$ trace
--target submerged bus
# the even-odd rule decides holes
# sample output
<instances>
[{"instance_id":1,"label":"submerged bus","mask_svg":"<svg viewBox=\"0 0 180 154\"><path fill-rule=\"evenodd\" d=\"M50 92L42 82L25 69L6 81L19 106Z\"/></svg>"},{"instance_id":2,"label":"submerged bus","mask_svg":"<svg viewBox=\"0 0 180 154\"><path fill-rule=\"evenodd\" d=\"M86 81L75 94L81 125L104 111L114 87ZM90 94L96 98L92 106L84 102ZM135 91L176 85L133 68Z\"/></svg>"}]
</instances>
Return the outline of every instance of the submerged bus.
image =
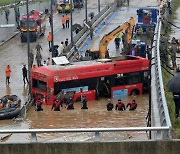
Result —
<instances>
[{"instance_id":1,"label":"submerged bus","mask_svg":"<svg viewBox=\"0 0 180 154\"><path fill-rule=\"evenodd\" d=\"M37 96L44 98L46 104L51 105L56 97L60 94L65 95L70 92L73 92L73 101L79 101L82 95L85 95L89 101L98 99L102 97L115 98L119 98L126 97L130 95L134 95L143 94L144 91L148 89L148 78L149 62L146 58L131 56L120 56L109 59L101 59L94 61L84 61L76 62L66 65L60 65L42 66L32 70L31 75L31 82L32 96L37 100Z\"/></svg>"}]
</instances>

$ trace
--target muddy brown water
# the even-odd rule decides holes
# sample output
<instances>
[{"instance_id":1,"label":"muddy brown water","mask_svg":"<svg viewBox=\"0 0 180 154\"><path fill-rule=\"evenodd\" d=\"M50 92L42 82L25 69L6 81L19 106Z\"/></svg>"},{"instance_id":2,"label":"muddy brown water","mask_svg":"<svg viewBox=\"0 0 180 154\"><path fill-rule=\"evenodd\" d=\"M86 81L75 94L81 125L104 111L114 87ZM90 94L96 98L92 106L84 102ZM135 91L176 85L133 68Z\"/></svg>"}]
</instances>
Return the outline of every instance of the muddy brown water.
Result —
<instances>
[{"instance_id":1,"label":"muddy brown water","mask_svg":"<svg viewBox=\"0 0 180 154\"><path fill-rule=\"evenodd\" d=\"M88 110L82 110L80 101L74 104L75 110L67 110L64 105L61 111L51 111L51 106L43 106L44 111L40 112L36 112L34 105L27 114L25 122L27 122L30 128L34 129L35 128L41 129L42 128L52 129L57 128L57 129L66 128L105 128L110 127L108 128L129 127L141 127L146 126L146 117L148 110L148 95L144 95L140 96L134 97L129 97L125 99L122 99L125 105L134 98L138 102L138 107L136 111L128 111L130 110L122 111L117 111L115 110L111 111L107 111L106 108L107 99L102 99L98 101L88 101ZM68 133L66 134L38 134L38 140L58 140L62 141L67 140L67 141L78 140L92 140L94 137L94 133ZM146 132L118 132L112 133L102 133L101 136L102 140L106 140L106 139L110 140L133 139L147 139L147 135ZM112 100L114 106L117 102L117 100Z\"/></svg>"},{"instance_id":2,"label":"muddy brown water","mask_svg":"<svg viewBox=\"0 0 180 154\"><path fill-rule=\"evenodd\" d=\"M35 112L35 106L32 106L28 112L24 121L15 122L12 120L6 120L0 121L0 127L4 129L29 129L27 128L34 129L45 129L78 128L110 128L133 127L146 127L146 118L148 111L148 104L149 102L148 95L143 95L139 96L129 97L121 100L126 104L134 99L137 101L138 106L136 111L128 111L130 110L122 111L117 111L113 109L113 111L107 111L106 108L107 99L101 99L97 101L88 101L88 110L81 110L81 102L76 102L74 106L76 108L73 110L67 110L64 105L61 111L51 111L51 105L45 106L44 104L43 108L44 110L40 112ZM37 134L37 140L40 141L93 141L95 137L93 133L51 133L49 134L45 133ZM148 138L146 132L105 132L100 134L101 140L107 141L130 140L139 139L144 140ZM16 134L11 136L4 142L12 142L16 141L23 142L30 141L30 134ZM112 101L114 105L118 102L114 99Z\"/></svg>"}]
</instances>

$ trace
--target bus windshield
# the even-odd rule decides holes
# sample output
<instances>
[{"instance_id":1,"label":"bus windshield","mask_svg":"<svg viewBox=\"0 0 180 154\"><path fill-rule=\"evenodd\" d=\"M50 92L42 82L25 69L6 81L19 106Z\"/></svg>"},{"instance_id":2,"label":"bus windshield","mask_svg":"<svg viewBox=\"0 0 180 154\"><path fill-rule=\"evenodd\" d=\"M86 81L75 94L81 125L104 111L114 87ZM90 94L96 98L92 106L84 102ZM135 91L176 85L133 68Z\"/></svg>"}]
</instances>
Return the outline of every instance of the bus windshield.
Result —
<instances>
[{"instance_id":1,"label":"bus windshield","mask_svg":"<svg viewBox=\"0 0 180 154\"><path fill-rule=\"evenodd\" d=\"M35 21L29 21L29 28L33 28L37 27L37 22ZM20 27L27 27L27 20L21 20L20 23Z\"/></svg>"},{"instance_id":2,"label":"bus windshield","mask_svg":"<svg viewBox=\"0 0 180 154\"><path fill-rule=\"evenodd\" d=\"M36 79L33 79L32 82L32 87L41 91L46 92L47 90L47 83Z\"/></svg>"}]
</instances>

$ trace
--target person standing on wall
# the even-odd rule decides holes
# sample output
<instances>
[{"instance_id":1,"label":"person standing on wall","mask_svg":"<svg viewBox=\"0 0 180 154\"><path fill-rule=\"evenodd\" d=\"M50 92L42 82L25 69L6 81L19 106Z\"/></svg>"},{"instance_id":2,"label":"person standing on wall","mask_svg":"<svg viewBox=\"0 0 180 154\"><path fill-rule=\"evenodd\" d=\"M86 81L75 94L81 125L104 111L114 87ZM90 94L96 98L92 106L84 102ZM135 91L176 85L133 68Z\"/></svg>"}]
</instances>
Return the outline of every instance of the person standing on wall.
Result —
<instances>
[{"instance_id":1,"label":"person standing on wall","mask_svg":"<svg viewBox=\"0 0 180 154\"><path fill-rule=\"evenodd\" d=\"M5 68L6 78L6 84L8 84L9 86L10 82L9 79L10 81L11 72L10 65L7 65L6 70Z\"/></svg>"},{"instance_id":2,"label":"person standing on wall","mask_svg":"<svg viewBox=\"0 0 180 154\"><path fill-rule=\"evenodd\" d=\"M65 17L66 24L66 28L69 28L69 22L70 18L68 14L66 14Z\"/></svg>"},{"instance_id":3,"label":"person standing on wall","mask_svg":"<svg viewBox=\"0 0 180 154\"><path fill-rule=\"evenodd\" d=\"M22 69L23 77L24 85L25 85L27 81L28 84L27 72L28 72L26 66L26 64L24 64ZM25 80L26 80L26 81L25 82Z\"/></svg>"}]
</instances>

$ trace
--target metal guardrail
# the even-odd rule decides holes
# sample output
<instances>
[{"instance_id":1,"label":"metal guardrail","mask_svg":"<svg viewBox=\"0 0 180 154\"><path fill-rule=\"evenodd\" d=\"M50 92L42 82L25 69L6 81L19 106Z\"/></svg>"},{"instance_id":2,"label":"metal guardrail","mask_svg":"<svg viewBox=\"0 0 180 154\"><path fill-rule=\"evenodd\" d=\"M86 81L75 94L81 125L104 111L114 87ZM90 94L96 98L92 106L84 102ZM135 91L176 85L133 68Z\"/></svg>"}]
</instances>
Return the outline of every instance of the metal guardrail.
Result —
<instances>
[{"instance_id":1,"label":"metal guardrail","mask_svg":"<svg viewBox=\"0 0 180 154\"><path fill-rule=\"evenodd\" d=\"M114 8L115 8L116 4L112 3L112 5L109 5L107 6L90 21L89 24L93 26L92 27L93 29L103 21L111 12ZM88 29L85 25L84 27L74 38L74 44L77 45L75 46L79 48L81 44L82 45L83 44L85 40L90 34L90 30L88 30ZM65 53L67 54L67 58L69 59L71 57L75 50L74 47L73 48L71 42L66 49Z\"/></svg>"},{"instance_id":2,"label":"metal guardrail","mask_svg":"<svg viewBox=\"0 0 180 154\"><path fill-rule=\"evenodd\" d=\"M161 24L161 20L159 19L155 30L155 34L154 39L152 52L151 69L151 98L152 112L153 112L151 120L152 119L153 119L152 124L153 127L161 127L166 126L170 129L169 130L163 131L158 131L155 133L154 134L154 138L157 139L170 139L171 137L171 131L172 127L169 115L167 104L164 91L164 87L163 83L161 67L160 60L160 52L159 48L160 42Z\"/></svg>"},{"instance_id":3,"label":"metal guardrail","mask_svg":"<svg viewBox=\"0 0 180 154\"><path fill-rule=\"evenodd\" d=\"M18 134L22 134L26 133L27 134L31 134L31 142L37 142L37 134L42 133L77 133L90 132L94 132L95 134L95 142L100 142L100 133L103 132L113 132L136 131L168 131L169 129L169 127L128 127L124 128L85 128L67 129L25 129L13 130L9 130L3 129L5 130L0 130L0 134L11 134L9 133Z\"/></svg>"}]
</instances>

